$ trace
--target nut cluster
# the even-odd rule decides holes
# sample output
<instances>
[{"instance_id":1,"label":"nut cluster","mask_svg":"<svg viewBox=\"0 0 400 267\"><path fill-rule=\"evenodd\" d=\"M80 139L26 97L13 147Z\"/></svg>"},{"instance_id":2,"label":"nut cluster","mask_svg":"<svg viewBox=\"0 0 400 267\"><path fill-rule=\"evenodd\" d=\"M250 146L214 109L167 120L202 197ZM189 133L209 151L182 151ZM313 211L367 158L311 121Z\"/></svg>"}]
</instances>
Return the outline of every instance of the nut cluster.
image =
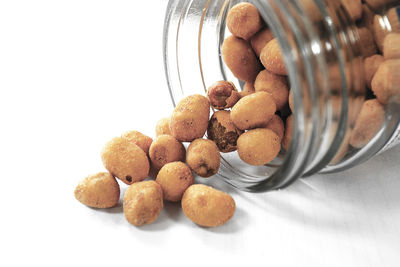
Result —
<instances>
[{"instance_id":1,"label":"nut cluster","mask_svg":"<svg viewBox=\"0 0 400 267\"><path fill-rule=\"evenodd\" d=\"M107 171L88 176L78 184L75 190L75 198L85 205L96 208L109 208L119 204L120 188L116 178L129 186L123 197L123 209L127 221L133 225L140 226L154 222L162 211L165 201L180 202L185 215L196 224L207 227L219 226L229 221L235 213L235 202L231 196L208 186L196 183L196 176L207 178L216 174L221 166L220 153L230 153L236 151L242 161L253 166L265 165L274 160L282 150L289 151L293 134L295 106L284 58L278 41L261 17L256 7L249 3L240 3L231 8L227 16L227 26L232 34L223 42L222 51L224 62L235 76L246 84L240 93L233 83L228 81L218 81L208 87L207 95L190 95L180 101L169 117L163 118L157 122L155 140L137 131L131 131L109 141L104 147L101 154L103 165ZM385 14L376 12L383 5L391 4L394 0L342 0L342 5L357 27L357 34L362 45L360 51L364 64L365 87L369 90L369 99L362 98L349 103L349 114L352 131L348 132L332 163L338 163L346 154L349 146L359 149L367 145L380 129L385 117L385 105L392 101L400 101L400 28L398 9L388 9ZM314 2L302 0L305 9L314 23L322 19ZM333 68L328 67L332 87L341 86L337 71ZM302 92L305 96L304 107L305 113L310 111L311 103L307 102L307 92ZM381 26L382 16L393 25L390 29ZM340 96L333 96L332 101L335 105L341 105ZM361 112L353 112L352 106L361 106ZM156 181L145 181L153 172ZM190 143L186 151L185 141ZM210 109L215 111L210 118Z\"/></svg>"},{"instance_id":2,"label":"nut cluster","mask_svg":"<svg viewBox=\"0 0 400 267\"><path fill-rule=\"evenodd\" d=\"M107 172L90 175L79 183L75 190L75 199L88 206L98 208L109 208L117 205L120 197L120 188L116 178L129 185L123 197L123 211L128 222L136 226L140 226L153 223L158 217L164 206L164 201L181 202L182 208L185 215L196 224L207 227L221 226L231 219L235 211L235 203L232 197L225 193L205 185L194 185L195 181L194 173L201 177L207 178L216 174L220 166L220 149L214 141L202 138L207 130L212 131L209 126L210 108L210 102L222 109L233 106L241 97L232 83L219 82L213 85L208 98L200 95L191 95L180 101L170 117L161 119L156 126L156 140L137 131L131 131L109 141L102 150L101 157ZM143 181L155 172L156 180ZM237 135L231 145L236 146L236 141L241 132L237 129ZM187 152L182 142L190 142Z\"/></svg>"},{"instance_id":3,"label":"nut cluster","mask_svg":"<svg viewBox=\"0 0 400 267\"><path fill-rule=\"evenodd\" d=\"M249 132L255 129L268 128L274 131L282 141L282 146L285 150L289 149L292 136L294 116L294 109L293 92L289 90L290 86L288 75L283 55L278 41L274 36L266 23L259 23L260 14L255 14L255 7L248 3L233 6L227 17L227 25L232 35L226 38L222 47L222 52L225 63L235 77L246 83L243 89L240 93L241 99L232 107L231 120L238 129ZM350 129L338 153L342 157L336 157L333 163L337 163L346 155L349 148L360 149L369 143L381 128L385 119L384 106L391 101L400 102L400 31L399 8L391 5L396 0L341 0L342 7L346 10L349 18L354 21L356 30L355 34L358 38L359 50L364 67L364 73L352 74L362 77L365 82L366 97L349 102L349 113ZM328 67L332 92L332 102L336 110L340 110L341 101L339 95L334 95L342 87L339 68L333 65ZM318 23L323 19L317 6L313 1L302 0L303 7L313 22ZM244 156L244 142L239 142L237 148L241 159L250 164L257 162ZM310 113L311 105L308 96L308 92L301 92L304 96L304 110ZM265 91L272 97L267 111L267 97L258 94ZM346 76L350 77L349 70L346 66ZM277 111L273 121L271 116L275 113L274 108ZM351 86L349 78L346 85ZM341 114L333 114L337 117ZM247 132L242 136L248 136ZM214 135L208 135L215 139Z\"/></svg>"}]
</instances>

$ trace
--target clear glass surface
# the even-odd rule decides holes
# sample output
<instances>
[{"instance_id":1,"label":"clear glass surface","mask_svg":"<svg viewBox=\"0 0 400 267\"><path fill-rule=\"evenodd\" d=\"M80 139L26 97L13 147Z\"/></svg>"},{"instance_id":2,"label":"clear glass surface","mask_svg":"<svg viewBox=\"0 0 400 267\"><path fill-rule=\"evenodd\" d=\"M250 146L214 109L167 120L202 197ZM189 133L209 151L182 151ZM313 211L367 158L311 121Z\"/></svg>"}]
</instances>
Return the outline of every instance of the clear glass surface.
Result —
<instances>
[{"instance_id":1,"label":"clear glass surface","mask_svg":"<svg viewBox=\"0 0 400 267\"><path fill-rule=\"evenodd\" d=\"M360 41L354 24L339 1L305 0L259 0L250 2L257 6L262 16L278 40L283 53L294 98L295 113L293 138L288 152L283 150L275 160L266 166L256 167L248 165L240 160L236 152L222 154L222 165L218 175L237 188L252 191L261 191L282 188L289 185L301 176L306 176L318 172L335 172L349 168L367 160L387 146L399 125L400 107L399 102L395 99L385 106L385 123L375 138L366 146L361 149L354 149L348 143L348 139L354 126L355 119L366 97L365 85L363 88L363 62L360 52ZM222 59L221 46L224 40L229 34L225 22L228 10L235 4L244 1L202 0L169 0L164 27L164 65L171 97L174 104L184 97L193 94L205 94L208 86L219 80L232 80L239 89L244 84L237 80L229 70ZM391 8L400 2L394 0L390 6L382 7L382 17ZM317 14L313 13L306 7L306 2L311 2L317 9ZM319 17L318 24L313 18Z\"/></svg>"}]
</instances>

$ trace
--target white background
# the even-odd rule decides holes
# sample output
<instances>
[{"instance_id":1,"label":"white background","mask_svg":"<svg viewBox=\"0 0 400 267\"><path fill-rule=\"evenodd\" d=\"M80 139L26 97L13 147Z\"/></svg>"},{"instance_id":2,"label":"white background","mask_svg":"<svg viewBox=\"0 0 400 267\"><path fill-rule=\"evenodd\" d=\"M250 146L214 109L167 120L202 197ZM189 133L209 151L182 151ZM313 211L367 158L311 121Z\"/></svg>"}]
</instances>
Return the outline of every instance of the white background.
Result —
<instances>
[{"instance_id":1,"label":"white background","mask_svg":"<svg viewBox=\"0 0 400 267\"><path fill-rule=\"evenodd\" d=\"M168 116L172 107L164 76L161 47L163 20L166 1L156 0L138 1L71 0L67 1L47 0L6 0L0 2L0 164L1 168L0 187L1 213L0 226L0 266L173 266L224 265L289 266L400 266L400 238L400 147L395 148L352 170L333 175L318 175L298 182L286 190L260 194L237 192L222 182L214 179L207 182L233 195L237 205L237 212L231 221L222 227L211 229L200 228L185 218L178 204L167 203L158 220L152 225L137 228L128 224L123 215L121 206L107 210L97 210L85 207L74 199L73 192L77 182L89 174L103 170L100 158L100 151L105 142L125 131L136 129L153 136L155 123L161 117Z\"/></svg>"}]
</instances>

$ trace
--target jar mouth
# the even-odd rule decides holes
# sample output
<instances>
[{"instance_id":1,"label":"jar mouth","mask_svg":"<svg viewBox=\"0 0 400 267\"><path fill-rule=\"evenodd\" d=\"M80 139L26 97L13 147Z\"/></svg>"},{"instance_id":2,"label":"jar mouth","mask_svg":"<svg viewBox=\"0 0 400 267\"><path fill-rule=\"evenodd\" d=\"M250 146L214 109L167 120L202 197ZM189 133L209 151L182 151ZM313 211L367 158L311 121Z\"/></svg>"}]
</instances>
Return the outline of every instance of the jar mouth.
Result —
<instances>
[{"instance_id":1,"label":"jar mouth","mask_svg":"<svg viewBox=\"0 0 400 267\"><path fill-rule=\"evenodd\" d=\"M352 126L350 116L362 107L356 104L348 110L349 102L365 98L365 91L359 89L361 76L357 80L351 75L360 71L359 56L353 46L357 38L351 30L353 23L348 19L345 11L338 10L338 1L314 0L323 19L324 39L321 39L321 32L317 32L310 17L298 1L254 0L249 2L255 5L277 39L282 51L294 97L294 124L292 142L287 152L282 151L276 159L267 165L259 167L252 167L241 161L236 152L221 155L221 167L218 175L234 187L249 191L264 191L286 187L302 176L307 176L317 172L331 172L349 168L361 160L366 160L378 150L379 145L370 145L356 152L360 157L355 161L351 153L331 164L340 153ZM205 94L208 85L220 80L233 81L237 87L243 87L243 83L236 79L226 66L222 58L221 48L227 31L225 20L228 10L235 4L244 1L214 0L169 0L164 27L164 63L168 86L174 107L180 99L192 94ZM394 113L378 135L387 137L392 134L400 119ZM399 107L394 104L386 108L399 111ZM389 137L380 139L382 147ZM333 91L335 79L338 89ZM326 60L328 53L331 61ZM335 78L331 77L332 73L336 73ZM335 6L335 12L329 9ZM338 105L334 100L339 99Z\"/></svg>"},{"instance_id":2,"label":"jar mouth","mask_svg":"<svg viewBox=\"0 0 400 267\"><path fill-rule=\"evenodd\" d=\"M280 188L288 186L298 178L304 176L309 176L322 170L330 163L337 153L347 131L348 108L348 97L350 89L346 82L345 63L346 59L342 51L342 44L335 27L331 20L331 15L322 1L315 1L317 10L323 22L323 27L327 33L327 37L332 48L334 61L339 72L340 88L337 93L340 100L340 107L335 107L332 102L332 88L329 65L324 52L324 44L316 30L313 21L299 2L284 3L280 1L251 1L258 9L262 17L277 39L284 59L293 94L294 110L293 114L294 118L292 140L288 151L282 164L275 174L279 180L286 179L271 188ZM349 27L350 22L341 18L342 28ZM346 55L350 55L348 60L352 60L351 54L348 50ZM331 113L339 113L335 119ZM274 180L273 176L268 179Z\"/></svg>"},{"instance_id":3,"label":"jar mouth","mask_svg":"<svg viewBox=\"0 0 400 267\"><path fill-rule=\"evenodd\" d=\"M228 11L237 1L196 1L183 0L169 2L164 31L164 62L168 85L174 105L185 96L197 93L205 93L208 85L220 80L236 81L236 85L243 86L227 69L221 55L221 47L225 37L226 28L225 19ZM307 80L312 80L313 75L310 71L314 68L309 64L307 73L299 73L299 62L293 62L299 55L293 55L292 45L285 34L286 30L281 19L274 13L281 9L285 9L278 0L275 6L271 6L271 1L266 1L262 5L260 1L252 1L258 8L278 39L283 51L292 87L296 91L295 104L298 108L295 115L296 125L293 135L294 139L287 153L281 153L279 157L266 166L252 167L240 161L237 153L221 154L222 164L219 174L227 182L240 189L253 191L266 190L281 188L290 184L303 174L310 155L312 140L316 133L312 126L319 121L319 117L314 113L306 113L303 108L301 90L300 86L305 74L309 76ZM190 17L192 13L202 10L202 14L197 14L198 20L193 22ZM188 73L189 66L195 64L197 69L192 73ZM297 34L298 39L301 33L293 31L293 35ZM313 90L308 96L313 97ZM315 84L311 88L316 91Z\"/></svg>"}]
</instances>

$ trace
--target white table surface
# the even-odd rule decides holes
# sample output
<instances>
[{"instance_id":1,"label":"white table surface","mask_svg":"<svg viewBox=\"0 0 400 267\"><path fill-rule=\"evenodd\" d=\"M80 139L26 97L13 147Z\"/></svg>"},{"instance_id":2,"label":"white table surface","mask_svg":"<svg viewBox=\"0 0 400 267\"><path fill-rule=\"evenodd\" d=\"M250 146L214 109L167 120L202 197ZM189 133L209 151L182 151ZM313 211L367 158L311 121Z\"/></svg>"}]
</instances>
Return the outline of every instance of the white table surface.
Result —
<instances>
[{"instance_id":1,"label":"white table surface","mask_svg":"<svg viewBox=\"0 0 400 267\"><path fill-rule=\"evenodd\" d=\"M339 174L319 175L298 182L285 190L268 193L253 194L236 191L218 179L209 179L208 183L233 195L238 208L233 219L222 227L211 229L200 228L185 218L178 204L167 203L155 224L137 228L127 224L120 206L107 210L97 210L85 207L74 199L73 190L79 180L92 173L104 170L100 160L100 151L105 142L125 131L135 129L154 136L155 121L170 113L172 108L164 76L161 50L163 18L166 1L102 1L96 0L44 1L13 0L0 2L0 160L1 164L0 195L2 214L0 221L0 266L163 266L197 266L208 264L273 266L400 266L400 147L395 148L354 169Z\"/></svg>"}]
</instances>

